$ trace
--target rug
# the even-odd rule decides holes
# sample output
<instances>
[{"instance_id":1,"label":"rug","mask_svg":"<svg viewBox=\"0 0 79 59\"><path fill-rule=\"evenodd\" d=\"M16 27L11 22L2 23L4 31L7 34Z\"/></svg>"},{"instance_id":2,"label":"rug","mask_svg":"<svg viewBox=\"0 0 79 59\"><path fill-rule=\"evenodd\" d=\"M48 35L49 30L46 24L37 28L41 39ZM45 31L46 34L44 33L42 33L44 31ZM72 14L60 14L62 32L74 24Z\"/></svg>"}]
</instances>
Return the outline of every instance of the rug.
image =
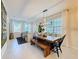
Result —
<instances>
[{"instance_id":1,"label":"rug","mask_svg":"<svg viewBox=\"0 0 79 59\"><path fill-rule=\"evenodd\" d=\"M17 40L18 44L23 44L28 42L23 38L21 37L18 37Z\"/></svg>"}]
</instances>

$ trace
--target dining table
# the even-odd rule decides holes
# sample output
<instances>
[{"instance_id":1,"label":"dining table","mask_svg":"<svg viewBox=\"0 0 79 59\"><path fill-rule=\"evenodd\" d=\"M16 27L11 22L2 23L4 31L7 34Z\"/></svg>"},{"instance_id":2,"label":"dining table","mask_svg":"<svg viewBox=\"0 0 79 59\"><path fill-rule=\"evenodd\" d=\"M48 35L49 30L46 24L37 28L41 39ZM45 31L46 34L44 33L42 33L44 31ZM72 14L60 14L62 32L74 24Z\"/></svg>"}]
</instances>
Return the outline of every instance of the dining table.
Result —
<instances>
[{"instance_id":1,"label":"dining table","mask_svg":"<svg viewBox=\"0 0 79 59\"><path fill-rule=\"evenodd\" d=\"M46 36L41 36L37 35L32 37L34 38L31 40L31 45L35 45L34 44L38 46L44 50L44 55L45 57L49 55L51 50L51 46L49 44L54 42L52 41L54 41L60 38L61 37L49 36L50 35Z\"/></svg>"}]
</instances>

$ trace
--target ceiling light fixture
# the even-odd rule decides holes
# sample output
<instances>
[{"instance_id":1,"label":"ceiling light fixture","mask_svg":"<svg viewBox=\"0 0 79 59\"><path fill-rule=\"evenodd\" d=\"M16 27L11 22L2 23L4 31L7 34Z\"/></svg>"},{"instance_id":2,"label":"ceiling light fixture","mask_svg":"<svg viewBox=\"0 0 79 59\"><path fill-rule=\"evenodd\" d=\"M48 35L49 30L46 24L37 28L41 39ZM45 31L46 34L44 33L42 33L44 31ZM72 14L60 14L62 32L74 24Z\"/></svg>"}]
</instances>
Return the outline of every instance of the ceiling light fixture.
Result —
<instances>
[{"instance_id":1,"label":"ceiling light fixture","mask_svg":"<svg viewBox=\"0 0 79 59\"><path fill-rule=\"evenodd\" d=\"M44 12L49 11L46 9L44 10L42 11Z\"/></svg>"}]
</instances>

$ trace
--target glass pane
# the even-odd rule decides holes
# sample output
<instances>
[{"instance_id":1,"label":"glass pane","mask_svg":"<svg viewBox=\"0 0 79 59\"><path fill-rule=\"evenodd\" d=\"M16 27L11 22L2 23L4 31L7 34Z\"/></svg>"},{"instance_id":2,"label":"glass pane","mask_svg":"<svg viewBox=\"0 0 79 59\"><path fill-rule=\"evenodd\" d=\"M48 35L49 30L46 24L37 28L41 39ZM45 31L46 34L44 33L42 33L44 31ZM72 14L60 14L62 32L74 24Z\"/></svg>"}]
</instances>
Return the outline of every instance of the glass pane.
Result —
<instances>
[{"instance_id":1,"label":"glass pane","mask_svg":"<svg viewBox=\"0 0 79 59\"><path fill-rule=\"evenodd\" d=\"M63 20L60 16L59 18L57 18L50 20L47 21L46 31L49 33L60 34L62 34L64 32L63 25Z\"/></svg>"},{"instance_id":2,"label":"glass pane","mask_svg":"<svg viewBox=\"0 0 79 59\"><path fill-rule=\"evenodd\" d=\"M13 28L14 28L13 32L21 32L21 23L17 22L13 22Z\"/></svg>"},{"instance_id":3,"label":"glass pane","mask_svg":"<svg viewBox=\"0 0 79 59\"><path fill-rule=\"evenodd\" d=\"M64 29L61 27L55 27L54 30L54 34L63 34L64 30L63 32Z\"/></svg>"},{"instance_id":4,"label":"glass pane","mask_svg":"<svg viewBox=\"0 0 79 59\"><path fill-rule=\"evenodd\" d=\"M25 22L23 31L26 32L30 32L31 31L30 26L31 25L26 23Z\"/></svg>"},{"instance_id":5,"label":"glass pane","mask_svg":"<svg viewBox=\"0 0 79 59\"><path fill-rule=\"evenodd\" d=\"M55 18L57 19L53 20L53 26L63 26L63 20L60 18Z\"/></svg>"}]
</instances>

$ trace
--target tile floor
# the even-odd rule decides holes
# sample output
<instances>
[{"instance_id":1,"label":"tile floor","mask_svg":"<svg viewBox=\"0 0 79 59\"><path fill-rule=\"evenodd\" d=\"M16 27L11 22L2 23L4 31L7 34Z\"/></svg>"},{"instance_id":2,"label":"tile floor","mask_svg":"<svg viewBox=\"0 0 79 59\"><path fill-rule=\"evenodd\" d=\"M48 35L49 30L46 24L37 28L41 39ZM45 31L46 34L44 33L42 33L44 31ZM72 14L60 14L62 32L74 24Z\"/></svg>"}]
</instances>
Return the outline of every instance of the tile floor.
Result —
<instances>
[{"instance_id":1,"label":"tile floor","mask_svg":"<svg viewBox=\"0 0 79 59\"><path fill-rule=\"evenodd\" d=\"M2 59L77 59L77 54L76 50L68 48L63 46L62 49L63 53L60 53L60 57L58 58L56 54L56 53L51 52L51 54L49 56L45 57L44 58L43 51L41 49L36 46L30 45L30 43L27 43L20 45L19 46L16 39L12 39L14 40L9 40L9 41L6 52L5 53L2 57Z\"/></svg>"}]
</instances>

